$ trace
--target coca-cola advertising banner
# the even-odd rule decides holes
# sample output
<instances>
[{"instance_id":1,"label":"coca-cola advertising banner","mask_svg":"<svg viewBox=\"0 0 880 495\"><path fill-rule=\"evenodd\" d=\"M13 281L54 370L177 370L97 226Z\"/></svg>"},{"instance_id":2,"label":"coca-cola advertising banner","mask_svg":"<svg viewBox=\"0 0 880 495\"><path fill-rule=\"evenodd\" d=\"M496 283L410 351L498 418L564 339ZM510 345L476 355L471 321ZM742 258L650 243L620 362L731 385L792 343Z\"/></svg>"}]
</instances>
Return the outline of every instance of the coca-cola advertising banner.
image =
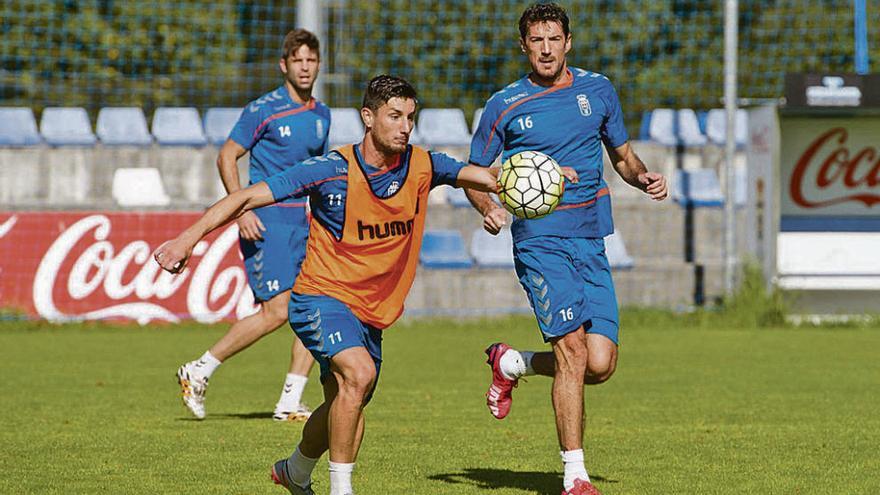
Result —
<instances>
[{"instance_id":1,"label":"coca-cola advertising banner","mask_svg":"<svg viewBox=\"0 0 880 495\"><path fill-rule=\"evenodd\" d=\"M190 319L207 323L246 316L255 310L252 293L248 287L239 251L237 227L233 224L217 230L196 246L187 269L182 274L174 275L162 271L152 258L152 252L163 242L175 236L199 217L198 213L180 212L148 212L134 213L0 212L0 305L53 321L93 319L131 319L143 324L153 321L175 322Z\"/></svg>"},{"instance_id":2,"label":"coca-cola advertising banner","mask_svg":"<svg viewBox=\"0 0 880 495\"><path fill-rule=\"evenodd\" d=\"M782 230L840 230L869 231L880 230L880 141L880 117L847 117L787 116L781 119L780 179Z\"/></svg>"}]
</instances>

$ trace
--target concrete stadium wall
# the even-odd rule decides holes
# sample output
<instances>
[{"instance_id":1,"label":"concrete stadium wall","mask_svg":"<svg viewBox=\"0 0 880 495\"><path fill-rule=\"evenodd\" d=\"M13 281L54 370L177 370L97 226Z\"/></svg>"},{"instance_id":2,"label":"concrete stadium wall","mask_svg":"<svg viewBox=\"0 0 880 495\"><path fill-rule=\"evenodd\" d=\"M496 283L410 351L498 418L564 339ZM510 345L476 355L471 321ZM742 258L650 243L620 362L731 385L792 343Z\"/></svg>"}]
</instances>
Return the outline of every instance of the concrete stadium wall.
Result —
<instances>
[{"instance_id":1,"label":"concrete stadium wall","mask_svg":"<svg viewBox=\"0 0 880 495\"><path fill-rule=\"evenodd\" d=\"M111 147L98 145L90 148L69 147L55 148L43 146L0 150L0 209L11 210L45 209L121 210L111 195L114 170L125 167L155 167L160 171L165 191L172 201L167 210L202 210L225 194L215 169L217 147ZM696 286L702 286L707 301L721 294L723 215L721 208L696 209L694 213L694 260L685 262L685 210L670 199L659 204L623 182L613 170L606 157L606 178L611 189L616 227L636 265L632 269L614 271L619 304L679 307L694 304ZM415 314L428 312L491 313L528 310L528 303L512 269L420 270L408 302L409 311ZM634 142L634 147L650 169L671 176L679 165L691 168L712 159L706 149L688 150L682 155L669 148L651 143ZM474 230L481 227L481 218L473 209L435 203L429 207L427 227L433 229L459 229L468 244ZM443 148L445 152L460 159L467 159L467 148ZM242 184L247 184L246 155L239 163ZM740 213L740 225L744 229L744 215Z\"/></svg>"}]
</instances>

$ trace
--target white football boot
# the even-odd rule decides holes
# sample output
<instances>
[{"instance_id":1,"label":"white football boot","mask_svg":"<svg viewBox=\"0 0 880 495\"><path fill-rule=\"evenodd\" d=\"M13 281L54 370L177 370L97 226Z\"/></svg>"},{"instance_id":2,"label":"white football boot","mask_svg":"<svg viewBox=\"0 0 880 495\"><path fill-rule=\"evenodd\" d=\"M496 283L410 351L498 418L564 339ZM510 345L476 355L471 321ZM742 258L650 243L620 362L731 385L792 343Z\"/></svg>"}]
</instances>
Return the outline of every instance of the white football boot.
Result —
<instances>
[{"instance_id":1,"label":"white football boot","mask_svg":"<svg viewBox=\"0 0 880 495\"><path fill-rule=\"evenodd\" d=\"M276 405L273 415L273 419L277 421L284 421L303 422L308 420L312 413L311 409L307 406L301 403L293 407L279 402Z\"/></svg>"},{"instance_id":2,"label":"white football boot","mask_svg":"<svg viewBox=\"0 0 880 495\"><path fill-rule=\"evenodd\" d=\"M205 396L208 383L208 379L195 372L196 362L189 362L181 365L177 372L177 377L181 390L182 399L185 405L197 419L204 419L206 414L205 409Z\"/></svg>"}]
</instances>

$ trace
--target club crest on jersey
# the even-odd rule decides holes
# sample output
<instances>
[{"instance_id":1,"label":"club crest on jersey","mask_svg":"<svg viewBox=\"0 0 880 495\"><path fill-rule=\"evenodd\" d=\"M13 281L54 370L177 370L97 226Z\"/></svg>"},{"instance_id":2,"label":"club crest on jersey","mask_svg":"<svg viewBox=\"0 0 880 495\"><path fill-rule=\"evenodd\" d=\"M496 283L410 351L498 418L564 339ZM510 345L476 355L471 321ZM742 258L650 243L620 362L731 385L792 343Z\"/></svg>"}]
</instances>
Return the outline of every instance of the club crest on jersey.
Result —
<instances>
[{"instance_id":1,"label":"club crest on jersey","mask_svg":"<svg viewBox=\"0 0 880 495\"><path fill-rule=\"evenodd\" d=\"M577 95L577 100L580 112L584 116L591 116L592 112L591 106L589 100L586 95L582 94Z\"/></svg>"},{"instance_id":2,"label":"club crest on jersey","mask_svg":"<svg viewBox=\"0 0 880 495\"><path fill-rule=\"evenodd\" d=\"M398 191L400 186L398 181L393 181L388 188L387 193L388 197L394 194Z\"/></svg>"}]
</instances>

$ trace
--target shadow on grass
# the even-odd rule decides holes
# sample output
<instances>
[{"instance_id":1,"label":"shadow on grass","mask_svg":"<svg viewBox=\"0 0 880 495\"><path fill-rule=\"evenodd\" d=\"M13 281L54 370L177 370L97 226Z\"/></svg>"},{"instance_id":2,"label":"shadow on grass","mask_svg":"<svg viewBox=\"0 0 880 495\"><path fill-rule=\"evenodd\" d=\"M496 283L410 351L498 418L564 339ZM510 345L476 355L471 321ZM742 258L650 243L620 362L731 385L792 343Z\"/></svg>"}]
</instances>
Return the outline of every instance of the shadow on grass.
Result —
<instances>
[{"instance_id":1,"label":"shadow on grass","mask_svg":"<svg viewBox=\"0 0 880 495\"><path fill-rule=\"evenodd\" d=\"M262 411L261 412L235 413L209 414L206 419L226 420L231 419L271 419L273 414L274 413ZM182 417L177 420L184 421L203 421L193 417Z\"/></svg>"},{"instance_id":2,"label":"shadow on grass","mask_svg":"<svg viewBox=\"0 0 880 495\"><path fill-rule=\"evenodd\" d=\"M460 472L439 474L429 476L428 479L453 484L461 484L472 485L482 489L513 488L533 492L540 495L558 495L562 482L562 475L557 472L527 472L504 469L472 468L467 468ZM591 474L591 480L607 483L617 483L618 481Z\"/></svg>"}]
</instances>

